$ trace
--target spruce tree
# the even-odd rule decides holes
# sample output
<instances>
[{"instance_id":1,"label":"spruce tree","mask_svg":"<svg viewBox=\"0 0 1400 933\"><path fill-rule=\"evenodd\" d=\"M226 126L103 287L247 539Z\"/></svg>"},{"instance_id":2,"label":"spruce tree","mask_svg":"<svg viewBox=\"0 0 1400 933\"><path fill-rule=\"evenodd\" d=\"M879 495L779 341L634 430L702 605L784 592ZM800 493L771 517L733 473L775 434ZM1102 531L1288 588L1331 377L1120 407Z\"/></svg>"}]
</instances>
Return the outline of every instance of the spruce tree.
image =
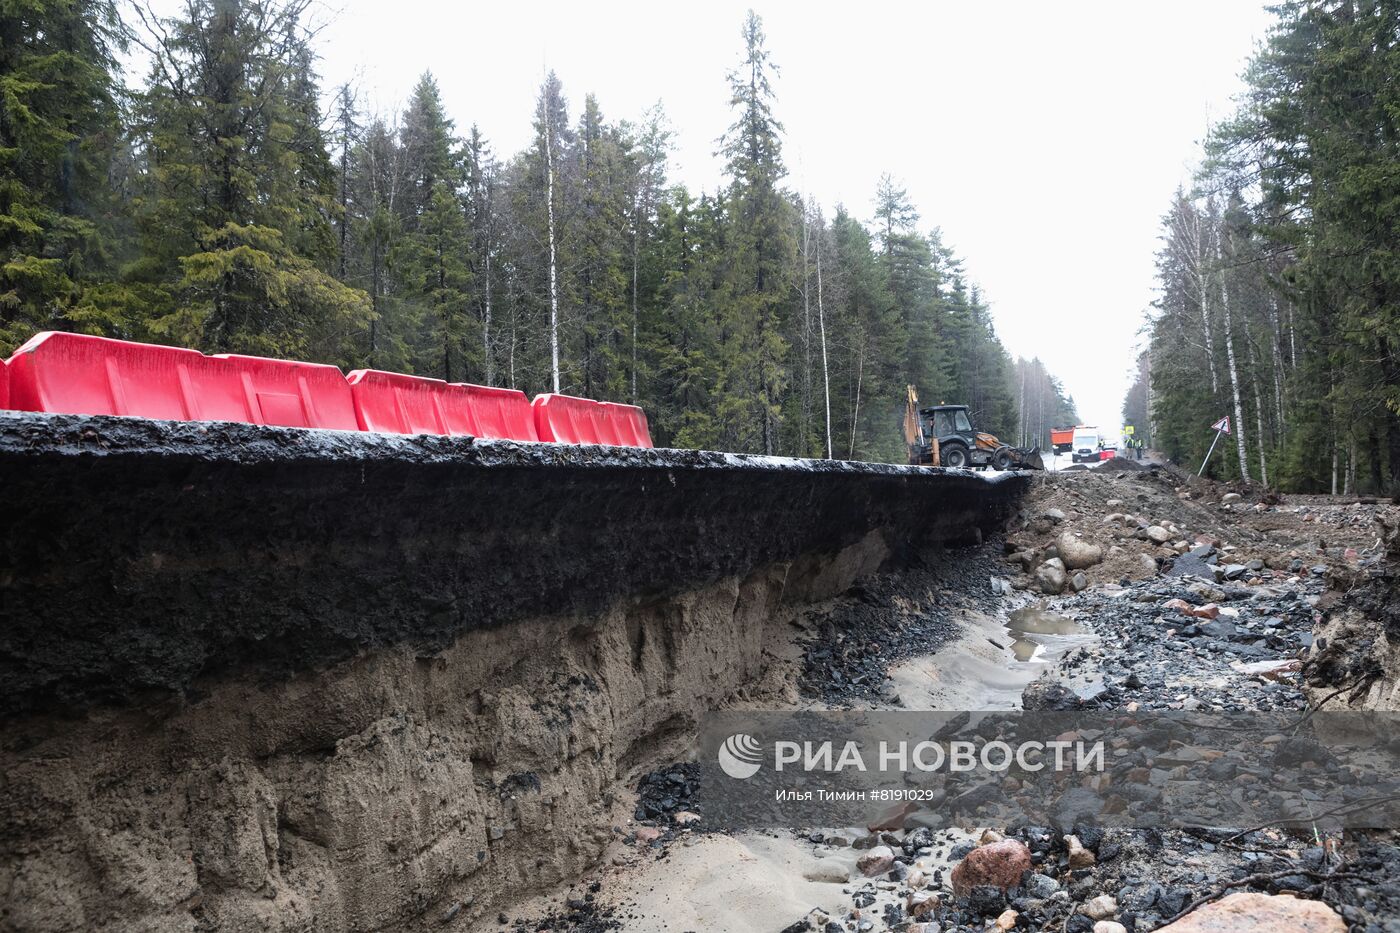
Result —
<instances>
[{"instance_id":1,"label":"spruce tree","mask_svg":"<svg viewBox=\"0 0 1400 933\"><path fill-rule=\"evenodd\" d=\"M725 429L725 440L739 449L755 449L771 454L777 451L782 394L786 386L787 342L782 335L796 271L795 211L779 186L787 173L781 154L782 124L774 117L772 77L778 72L767 51L761 19L750 9L743 28L744 56L740 66L730 73L731 106L737 117L723 139L722 151L726 159L729 268L724 299L727 352L719 414Z\"/></svg>"},{"instance_id":2,"label":"spruce tree","mask_svg":"<svg viewBox=\"0 0 1400 933\"><path fill-rule=\"evenodd\" d=\"M465 164L450 121L444 113L439 89L431 74L424 74L414 89L399 137L406 165L408 187L400 204L403 233L393 253L403 301L417 307L413 318L421 322L414 361L414 371L452 381L484 369L476 317L471 312L470 232L462 199L466 181Z\"/></svg>"},{"instance_id":3,"label":"spruce tree","mask_svg":"<svg viewBox=\"0 0 1400 933\"><path fill-rule=\"evenodd\" d=\"M306 0L191 0L180 16L169 19L153 36L154 63L149 87L142 100L150 179L141 216L148 261L143 271L172 296L150 329L162 338L211 350L340 362L349 350L348 336L365 324L369 309L363 293L342 284L330 273L336 260L331 222L335 208L334 174L322 138L308 36L299 24Z\"/></svg>"},{"instance_id":4,"label":"spruce tree","mask_svg":"<svg viewBox=\"0 0 1400 933\"><path fill-rule=\"evenodd\" d=\"M108 171L121 146L119 94L114 78L114 55L123 48L125 34L113 3L96 0L13 0L0 7L0 351L8 351L38 329L83 327L120 333L124 314L105 314L111 294L84 302L84 290L113 273L112 261L119 245L113 243L112 212L121 206L108 193Z\"/></svg>"}]
</instances>

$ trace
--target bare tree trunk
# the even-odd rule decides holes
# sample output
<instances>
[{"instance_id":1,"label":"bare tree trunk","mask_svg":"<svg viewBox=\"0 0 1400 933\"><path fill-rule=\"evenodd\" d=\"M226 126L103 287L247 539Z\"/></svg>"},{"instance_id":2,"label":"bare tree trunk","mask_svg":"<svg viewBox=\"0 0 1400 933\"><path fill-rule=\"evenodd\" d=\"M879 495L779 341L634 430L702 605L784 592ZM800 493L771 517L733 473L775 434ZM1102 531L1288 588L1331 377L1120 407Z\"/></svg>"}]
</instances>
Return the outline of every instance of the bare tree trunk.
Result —
<instances>
[{"instance_id":1,"label":"bare tree trunk","mask_svg":"<svg viewBox=\"0 0 1400 933\"><path fill-rule=\"evenodd\" d=\"M375 366L377 349L377 327L380 314L381 281L380 258L380 244L377 232L373 240L371 261L372 265L372 286L371 290L372 312L370 325L368 363L371 368Z\"/></svg>"},{"instance_id":2,"label":"bare tree trunk","mask_svg":"<svg viewBox=\"0 0 1400 933\"><path fill-rule=\"evenodd\" d=\"M487 385L493 384L495 379L494 360L491 331L492 321L491 262L491 252L489 242L484 251L484 271L485 275L484 290L483 345L485 364L485 380Z\"/></svg>"},{"instance_id":3,"label":"bare tree trunk","mask_svg":"<svg viewBox=\"0 0 1400 933\"><path fill-rule=\"evenodd\" d=\"M631 404L636 405L638 401L638 375L639 299L639 241L641 221L639 217L635 217L632 244L632 285L631 358L630 386L631 390Z\"/></svg>"},{"instance_id":4,"label":"bare tree trunk","mask_svg":"<svg viewBox=\"0 0 1400 933\"><path fill-rule=\"evenodd\" d=\"M851 428L851 433L848 459L855 460L856 440L858 427L860 403L863 377L863 368L865 349L863 341L858 354L858 361L856 387Z\"/></svg>"},{"instance_id":5,"label":"bare tree trunk","mask_svg":"<svg viewBox=\"0 0 1400 933\"><path fill-rule=\"evenodd\" d=\"M548 98L546 99L544 113L547 177L547 211L549 258L551 370L553 392L557 394L560 390L559 311L557 277L557 264L554 207L554 171L552 141L551 114Z\"/></svg>"},{"instance_id":6,"label":"bare tree trunk","mask_svg":"<svg viewBox=\"0 0 1400 933\"><path fill-rule=\"evenodd\" d=\"M818 318L822 359L825 408L826 458L830 460L833 456L831 420L830 384L826 333L824 319L824 312L822 266L822 227L819 225L816 261Z\"/></svg>"},{"instance_id":7,"label":"bare tree trunk","mask_svg":"<svg viewBox=\"0 0 1400 933\"><path fill-rule=\"evenodd\" d=\"M1357 444L1354 436L1349 436L1348 440L1347 459L1344 480L1344 495L1354 495L1356 487L1356 462Z\"/></svg>"},{"instance_id":8,"label":"bare tree trunk","mask_svg":"<svg viewBox=\"0 0 1400 933\"><path fill-rule=\"evenodd\" d=\"M1261 484L1267 487L1269 483L1266 458L1265 427L1264 409L1258 371L1258 362L1253 337L1246 321L1245 338L1249 353L1252 393L1256 411L1256 446L1260 457Z\"/></svg>"},{"instance_id":9,"label":"bare tree trunk","mask_svg":"<svg viewBox=\"0 0 1400 933\"><path fill-rule=\"evenodd\" d=\"M1328 404L1331 442L1332 450L1331 481L1331 495L1337 495L1339 488L1339 441L1337 431L1338 419L1337 404L1334 397ZM1329 376L1328 383L1331 387L1336 385L1335 371L1329 362Z\"/></svg>"},{"instance_id":10,"label":"bare tree trunk","mask_svg":"<svg viewBox=\"0 0 1400 933\"><path fill-rule=\"evenodd\" d=\"M1194 288L1199 307L1208 361L1212 395L1219 396L1219 380L1216 363L1213 330L1210 320L1206 264L1206 245L1202 233L1200 212L1192 202L1180 200L1174 216L1174 221L1178 235L1184 242L1187 255L1180 257Z\"/></svg>"},{"instance_id":11,"label":"bare tree trunk","mask_svg":"<svg viewBox=\"0 0 1400 933\"><path fill-rule=\"evenodd\" d=\"M1293 303L1290 301L1288 305L1288 316L1289 320L1288 329L1289 333L1290 355L1291 368L1296 372L1297 364L1297 356L1296 333L1293 320Z\"/></svg>"},{"instance_id":12,"label":"bare tree trunk","mask_svg":"<svg viewBox=\"0 0 1400 933\"><path fill-rule=\"evenodd\" d=\"M1286 424L1283 401L1283 385L1284 373L1282 347L1282 324L1277 299L1271 295L1270 303L1273 337L1271 344L1277 432L1277 437L1286 436Z\"/></svg>"},{"instance_id":13,"label":"bare tree trunk","mask_svg":"<svg viewBox=\"0 0 1400 933\"><path fill-rule=\"evenodd\" d=\"M802 391L801 442L805 451L810 433L812 352L811 343L810 266L811 215L810 206L805 196L802 201L803 220L802 229L802 287L803 317L802 338L804 358Z\"/></svg>"},{"instance_id":14,"label":"bare tree trunk","mask_svg":"<svg viewBox=\"0 0 1400 933\"><path fill-rule=\"evenodd\" d=\"M1227 359L1235 416L1235 437L1241 477L1246 482L1250 481L1247 459L1244 419L1232 330L1232 324L1227 281L1223 261L1223 250L1217 241L1216 255L1219 266L1219 287L1227 354ZM1222 239L1224 235L1223 228L1219 235Z\"/></svg>"}]
</instances>

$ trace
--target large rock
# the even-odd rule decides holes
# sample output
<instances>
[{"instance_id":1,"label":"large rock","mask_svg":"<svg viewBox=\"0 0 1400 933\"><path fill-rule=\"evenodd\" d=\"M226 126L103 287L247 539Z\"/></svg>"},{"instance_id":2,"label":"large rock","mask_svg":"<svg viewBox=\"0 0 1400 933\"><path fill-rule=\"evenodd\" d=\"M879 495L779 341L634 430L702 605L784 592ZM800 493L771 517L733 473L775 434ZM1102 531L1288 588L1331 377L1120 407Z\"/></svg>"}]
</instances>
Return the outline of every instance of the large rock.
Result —
<instances>
[{"instance_id":1,"label":"large rock","mask_svg":"<svg viewBox=\"0 0 1400 933\"><path fill-rule=\"evenodd\" d=\"M894 852L890 847L881 845L872 848L858 859L857 868L864 875L868 877L875 877L886 873L891 870L895 860Z\"/></svg>"},{"instance_id":2,"label":"large rock","mask_svg":"<svg viewBox=\"0 0 1400 933\"><path fill-rule=\"evenodd\" d=\"M1152 525L1147 528L1145 532L1147 538L1157 545L1164 545L1171 541L1172 537L1172 533L1162 526L1156 525Z\"/></svg>"},{"instance_id":3,"label":"large rock","mask_svg":"<svg viewBox=\"0 0 1400 933\"><path fill-rule=\"evenodd\" d=\"M1021 876L1032 868L1031 855L1026 845L1017 839L1006 839L1001 841L973 849L951 872L951 883L955 894L961 897L967 897L975 886L993 886L1005 891L1020 884Z\"/></svg>"},{"instance_id":4,"label":"large rock","mask_svg":"<svg viewBox=\"0 0 1400 933\"><path fill-rule=\"evenodd\" d=\"M1346 933L1347 925L1330 907L1320 902L1279 895L1252 893L1236 893L1199 908L1177 921L1159 929L1157 933Z\"/></svg>"},{"instance_id":5,"label":"large rock","mask_svg":"<svg viewBox=\"0 0 1400 933\"><path fill-rule=\"evenodd\" d=\"M1025 711L1071 711L1079 709L1082 705L1080 697L1073 691L1060 682L1041 677L1028 684L1022 691L1022 706Z\"/></svg>"},{"instance_id":6,"label":"large rock","mask_svg":"<svg viewBox=\"0 0 1400 933\"><path fill-rule=\"evenodd\" d=\"M1062 560L1057 557L1045 561L1036 568L1034 578L1041 591L1048 595L1057 595L1063 591L1068 581L1066 570Z\"/></svg>"},{"instance_id":7,"label":"large rock","mask_svg":"<svg viewBox=\"0 0 1400 933\"><path fill-rule=\"evenodd\" d=\"M1059 556L1066 568L1070 570L1080 570L1089 568L1101 562L1103 558L1103 548L1099 545L1075 536L1072 532L1066 531L1059 536L1056 542Z\"/></svg>"},{"instance_id":8,"label":"large rock","mask_svg":"<svg viewBox=\"0 0 1400 933\"><path fill-rule=\"evenodd\" d=\"M1068 850L1067 858L1070 869L1078 869L1087 868L1095 864L1097 859L1094 853L1084 845L1079 836L1075 834L1063 836Z\"/></svg>"},{"instance_id":9,"label":"large rock","mask_svg":"<svg viewBox=\"0 0 1400 933\"><path fill-rule=\"evenodd\" d=\"M851 872L849 863L838 857L828 856L818 860L806 869L803 876L807 881L830 883L839 883L843 884L850 880Z\"/></svg>"}]
</instances>

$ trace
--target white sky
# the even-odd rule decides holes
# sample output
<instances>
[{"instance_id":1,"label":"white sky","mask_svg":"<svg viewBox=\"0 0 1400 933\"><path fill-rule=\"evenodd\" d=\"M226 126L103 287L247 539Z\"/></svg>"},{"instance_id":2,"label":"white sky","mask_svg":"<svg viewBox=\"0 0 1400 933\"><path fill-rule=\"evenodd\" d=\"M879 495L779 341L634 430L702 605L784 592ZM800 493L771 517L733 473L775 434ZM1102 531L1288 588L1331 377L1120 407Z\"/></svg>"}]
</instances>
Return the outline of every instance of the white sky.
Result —
<instances>
[{"instance_id":1,"label":"white sky","mask_svg":"<svg viewBox=\"0 0 1400 933\"><path fill-rule=\"evenodd\" d=\"M763 17L773 60L781 67L775 111L786 127L785 151L794 188L807 188L830 211L838 201L868 221L876 182L886 170L908 189L926 227L939 226L991 303L998 332L1013 355L1039 355L1072 393L1086 422L1116 430L1144 310L1151 301L1158 222L1175 187L1187 181L1206 123L1227 113L1246 59L1270 22L1261 0L1157 0L1153 2L865 2L825 5L812 2L432 2L428 0L329 0L315 15L326 24L318 43L325 88L353 80L370 109L398 109L422 70L433 70L460 131L477 122L501 156L528 145L533 102L545 67L558 71L575 117L587 92L594 92L607 118L636 118L661 99L677 132L672 177L696 189L717 186L721 167L713 149L731 120L725 76L739 55L741 22L750 5Z\"/></svg>"}]
</instances>

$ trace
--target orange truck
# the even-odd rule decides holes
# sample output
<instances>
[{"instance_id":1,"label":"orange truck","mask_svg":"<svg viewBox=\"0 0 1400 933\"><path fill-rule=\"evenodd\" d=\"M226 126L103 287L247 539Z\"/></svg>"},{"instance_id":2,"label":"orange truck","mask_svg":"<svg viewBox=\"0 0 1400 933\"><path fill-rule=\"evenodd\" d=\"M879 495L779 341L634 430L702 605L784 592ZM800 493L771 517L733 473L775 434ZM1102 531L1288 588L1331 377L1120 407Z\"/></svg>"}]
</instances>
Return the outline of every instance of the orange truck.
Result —
<instances>
[{"instance_id":1,"label":"orange truck","mask_svg":"<svg viewBox=\"0 0 1400 933\"><path fill-rule=\"evenodd\" d=\"M1074 427L1069 427L1060 429L1052 429L1051 434L1051 442L1053 450L1057 453L1071 452L1073 445Z\"/></svg>"}]
</instances>

